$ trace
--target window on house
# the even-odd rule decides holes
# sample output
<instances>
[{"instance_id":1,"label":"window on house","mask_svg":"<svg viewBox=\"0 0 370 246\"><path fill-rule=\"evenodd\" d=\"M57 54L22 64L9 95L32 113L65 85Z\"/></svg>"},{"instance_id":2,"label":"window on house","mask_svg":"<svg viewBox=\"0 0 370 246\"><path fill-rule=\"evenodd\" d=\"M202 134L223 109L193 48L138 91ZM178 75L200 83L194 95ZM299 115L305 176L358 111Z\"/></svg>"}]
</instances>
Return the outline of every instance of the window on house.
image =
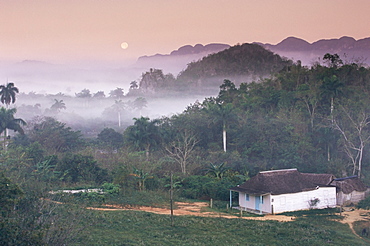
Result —
<instances>
[{"instance_id":1,"label":"window on house","mask_svg":"<svg viewBox=\"0 0 370 246\"><path fill-rule=\"evenodd\" d=\"M249 199L249 194L246 194L245 197L246 197L246 201L249 201L250 197Z\"/></svg>"}]
</instances>

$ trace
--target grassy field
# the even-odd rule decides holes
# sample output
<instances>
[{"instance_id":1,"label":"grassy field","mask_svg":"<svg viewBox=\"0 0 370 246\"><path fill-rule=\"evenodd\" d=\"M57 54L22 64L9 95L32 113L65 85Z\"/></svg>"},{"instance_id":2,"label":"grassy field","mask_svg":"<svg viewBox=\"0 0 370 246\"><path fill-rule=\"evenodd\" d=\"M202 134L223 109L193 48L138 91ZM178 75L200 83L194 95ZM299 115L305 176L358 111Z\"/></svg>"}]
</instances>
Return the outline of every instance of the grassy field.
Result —
<instances>
[{"instance_id":1,"label":"grassy field","mask_svg":"<svg viewBox=\"0 0 370 246\"><path fill-rule=\"evenodd\" d=\"M187 216L176 216L174 220L175 226L171 226L170 217L166 215L159 215L145 212L133 211L94 211L91 216L91 220L85 220L83 223L88 226L74 239L72 245L193 245L301 245L299 246L307 245L311 246L316 245L369 245L367 240L365 241L353 234L347 225L334 221L335 215L319 215L299 216L295 221L289 222L263 221L254 221L242 219L210 218Z\"/></svg>"}]
</instances>

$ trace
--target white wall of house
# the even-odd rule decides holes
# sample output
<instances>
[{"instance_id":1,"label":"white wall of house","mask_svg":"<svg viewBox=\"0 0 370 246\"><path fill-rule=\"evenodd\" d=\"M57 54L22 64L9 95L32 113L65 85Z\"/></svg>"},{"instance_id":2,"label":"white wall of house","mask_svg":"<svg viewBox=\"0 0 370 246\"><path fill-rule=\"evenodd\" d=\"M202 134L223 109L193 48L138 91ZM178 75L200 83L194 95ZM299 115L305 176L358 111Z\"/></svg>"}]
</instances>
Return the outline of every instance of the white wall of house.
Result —
<instances>
[{"instance_id":1,"label":"white wall of house","mask_svg":"<svg viewBox=\"0 0 370 246\"><path fill-rule=\"evenodd\" d=\"M263 203L259 205L259 209L267 213L279 213L291 211L304 210L313 208L317 209L321 209L336 206L336 187L320 187L314 190L296 193L285 194L277 195L267 195L263 196ZM239 192L239 206L244 208L256 210L256 200L260 199L252 195L249 195L249 200L247 199L248 195L245 193ZM320 199L316 206L312 207L310 205L310 201L317 198Z\"/></svg>"},{"instance_id":2,"label":"white wall of house","mask_svg":"<svg viewBox=\"0 0 370 246\"><path fill-rule=\"evenodd\" d=\"M271 196L270 194L262 196L257 196L257 197L253 195L249 195L245 193L241 193L240 191L239 196L239 205L240 207L249 209L254 210L260 210L264 212L271 213ZM258 205L255 204L258 203Z\"/></svg>"},{"instance_id":3,"label":"white wall of house","mask_svg":"<svg viewBox=\"0 0 370 246\"><path fill-rule=\"evenodd\" d=\"M273 202L272 202L274 213L280 213L289 211L293 211L310 209L314 208L315 209L321 209L331 207L336 207L336 187L320 187L314 190L296 193L289 194L285 194L272 196ZM310 201L315 199L318 198L319 202L314 206L310 206Z\"/></svg>"}]
</instances>

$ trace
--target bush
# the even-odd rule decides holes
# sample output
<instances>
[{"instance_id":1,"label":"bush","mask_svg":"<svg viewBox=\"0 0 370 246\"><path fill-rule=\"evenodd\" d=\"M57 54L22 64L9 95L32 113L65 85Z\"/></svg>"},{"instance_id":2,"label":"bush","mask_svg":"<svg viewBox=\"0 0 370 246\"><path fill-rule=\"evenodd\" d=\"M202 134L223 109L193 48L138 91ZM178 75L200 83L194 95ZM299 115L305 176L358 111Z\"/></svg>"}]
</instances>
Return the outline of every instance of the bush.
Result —
<instances>
[{"instance_id":1,"label":"bush","mask_svg":"<svg viewBox=\"0 0 370 246\"><path fill-rule=\"evenodd\" d=\"M120 186L115 184L111 183L104 182L102 186L103 191L108 193L109 194L118 194L120 190Z\"/></svg>"},{"instance_id":2,"label":"bush","mask_svg":"<svg viewBox=\"0 0 370 246\"><path fill-rule=\"evenodd\" d=\"M71 182L92 181L98 183L109 180L109 176L107 170L99 167L96 162L92 156L88 156L77 154L67 154L57 165L55 170L61 173L60 179L66 180Z\"/></svg>"},{"instance_id":3,"label":"bush","mask_svg":"<svg viewBox=\"0 0 370 246\"><path fill-rule=\"evenodd\" d=\"M229 199L229 189L234 185L226 178L222 179L218 179L206 176L191 176L184 179L182 183L181 196L191 199L207 199L212 198L216 200L223 200L225 201Z\"/></svg>"},{"instance_id":4,"label":"bush","mask_svg":"<svg viewBox=\"0 0 370 246\"><path fill-rule=\"evenodd\" d=\"M365 199L360 201L356 206L356 207L360 209L360 208L363 209L370 209L370 196Z\"/></svg>"}]
</instances>

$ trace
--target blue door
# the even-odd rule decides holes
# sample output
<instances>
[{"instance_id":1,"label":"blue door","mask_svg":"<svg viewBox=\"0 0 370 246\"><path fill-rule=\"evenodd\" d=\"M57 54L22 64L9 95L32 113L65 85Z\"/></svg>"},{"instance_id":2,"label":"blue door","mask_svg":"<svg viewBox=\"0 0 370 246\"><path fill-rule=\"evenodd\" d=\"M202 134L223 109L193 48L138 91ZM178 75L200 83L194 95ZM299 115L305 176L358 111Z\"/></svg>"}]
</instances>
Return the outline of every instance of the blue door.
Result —
<instances>
[{"instance_id":1,"label":"blue door","mask_svg":"<svg viewBox=\"0 0 370 246\"><path fill-rule=\"evenodd\" d=\"M255 210L260 210L260 196L255 196Z\"/></svg>"}]
</instances>

